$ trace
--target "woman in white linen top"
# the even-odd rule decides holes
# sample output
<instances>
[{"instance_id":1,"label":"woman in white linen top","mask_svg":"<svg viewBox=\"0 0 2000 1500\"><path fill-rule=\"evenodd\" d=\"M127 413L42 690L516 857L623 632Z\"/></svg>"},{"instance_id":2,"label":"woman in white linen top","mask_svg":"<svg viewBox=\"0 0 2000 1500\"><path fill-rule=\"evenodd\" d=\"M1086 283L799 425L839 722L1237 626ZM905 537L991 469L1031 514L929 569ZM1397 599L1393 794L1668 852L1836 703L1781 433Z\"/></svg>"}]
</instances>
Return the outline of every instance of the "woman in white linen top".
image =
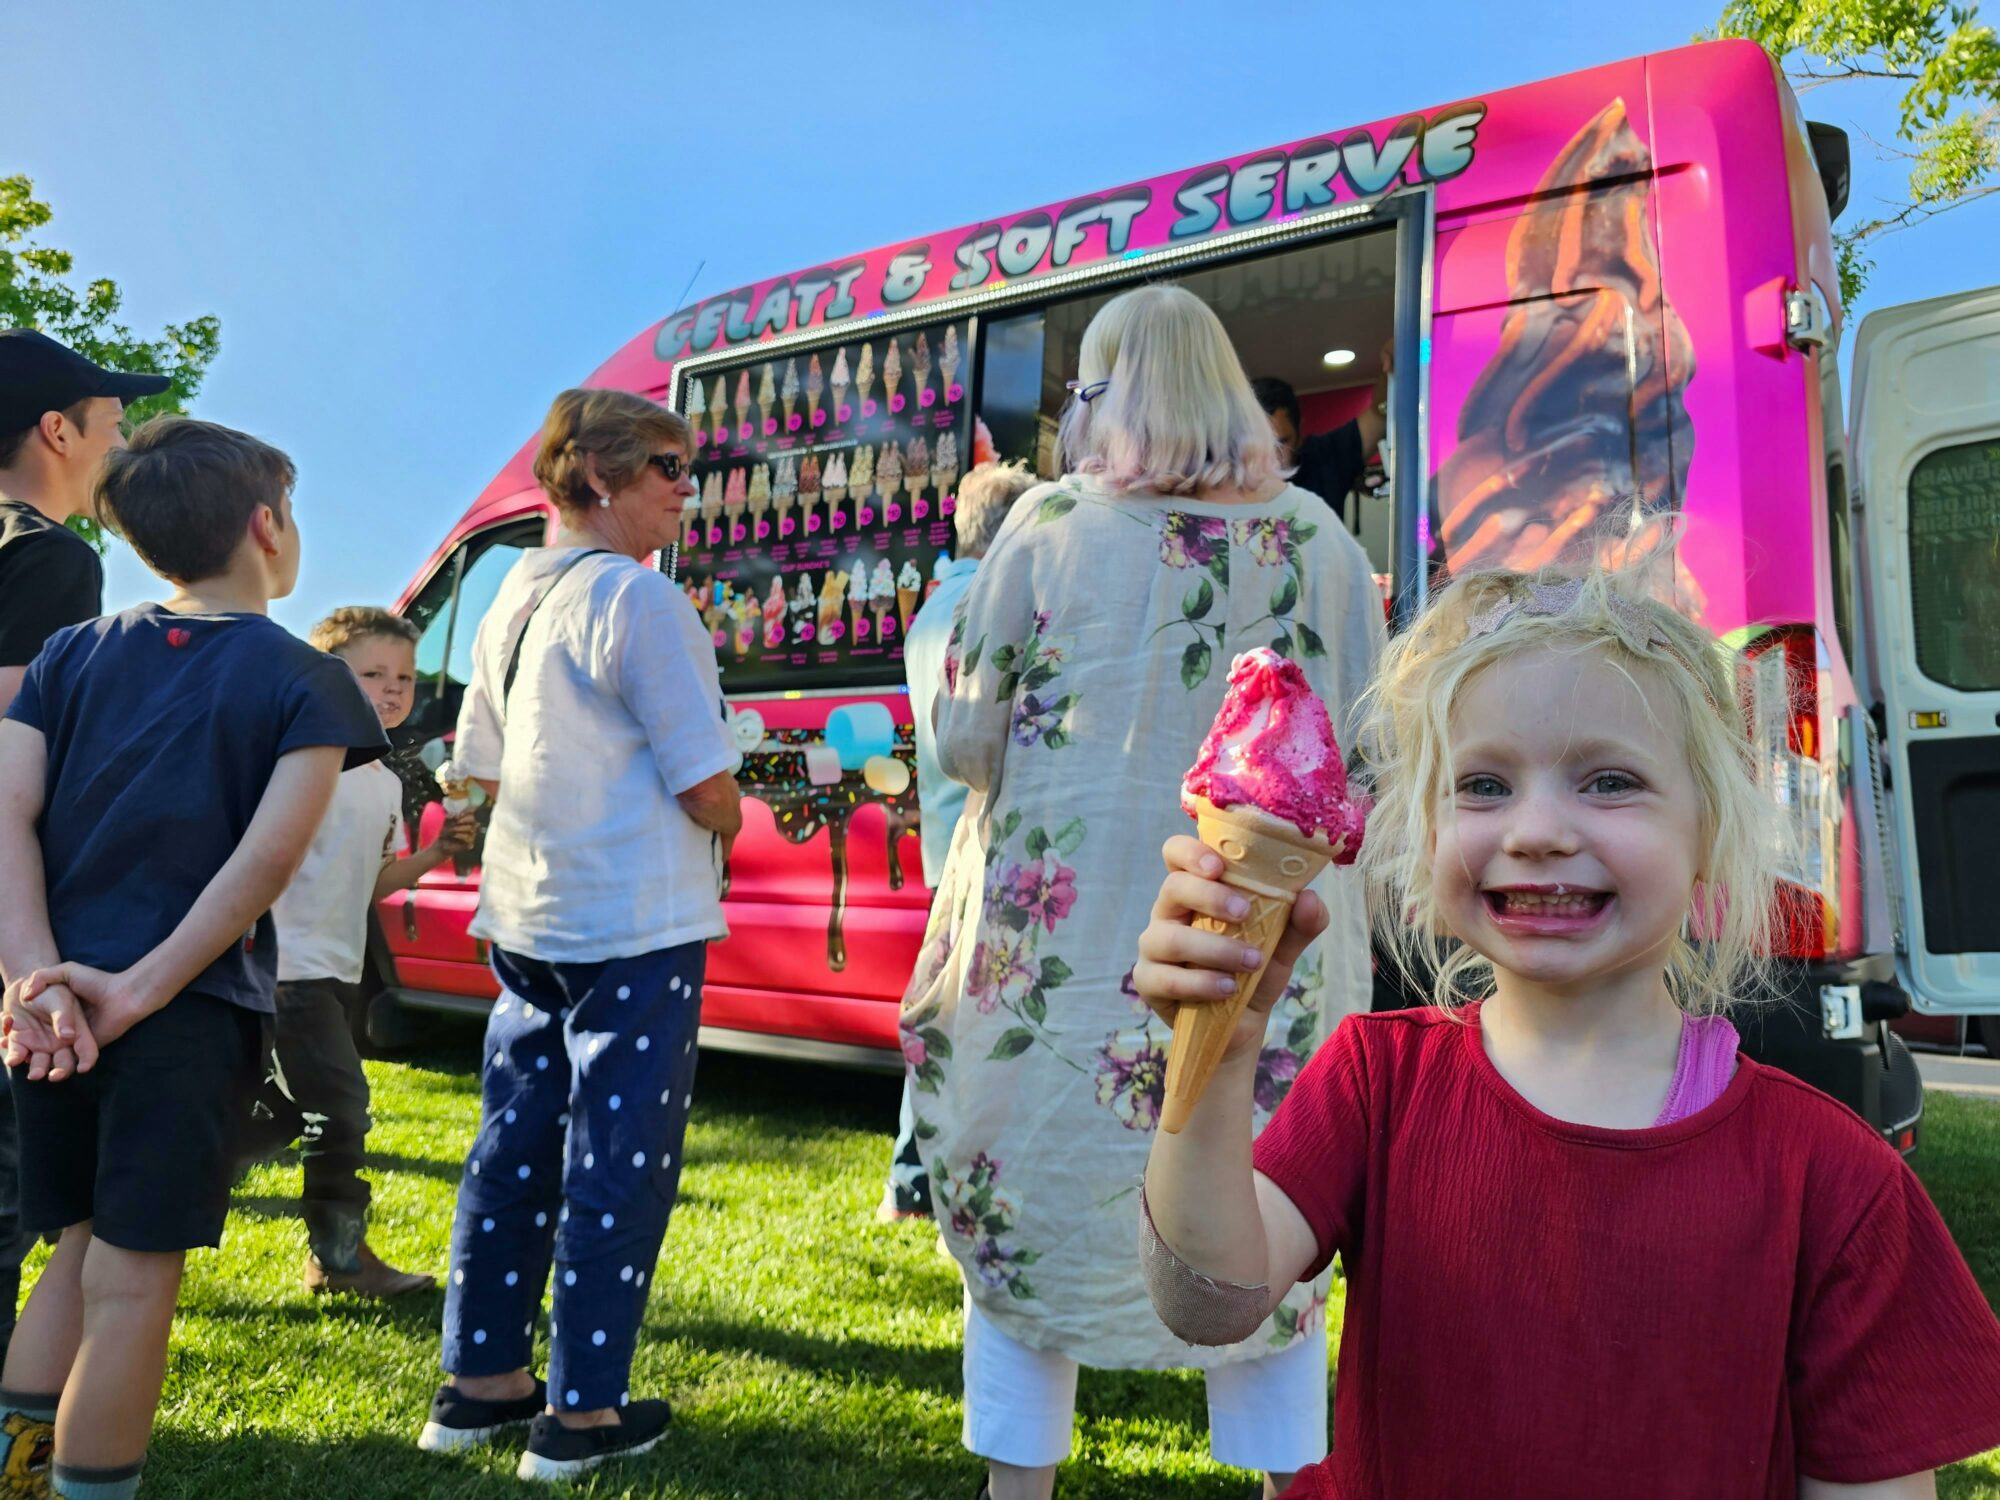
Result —
<instances>
[{"instance_id":1,"label":"woman in white linen top","mask_svg":"<svg viewBox=\"0 0 2000 1500\"><path fill-rule=\"evenodd\" d=\"M534 470L560 515L551 546L526 553L507 576L480 628L452 755L461 773L484 783L495 800L473 933L488 940L501 986L484 1042L481 1125L461 1181L445 1313L443 1367L455 1378L437 1394L421 1446L447 1450L536 1413L521 1473L546 1479L658 1439L666 1403L633 1399L626 1387L646 1292L675 1196L692 1085L707 941L727 935L720 900L722 870L741 820L732 740L710 640L686 597L647 560L679 535L683 507L695 496L690 430L681 417L626 391L567 390L554 402ZM531 1375L532 1334L552 1265L556 1270L547 1389Z\"/></svg>"}]
</instances>

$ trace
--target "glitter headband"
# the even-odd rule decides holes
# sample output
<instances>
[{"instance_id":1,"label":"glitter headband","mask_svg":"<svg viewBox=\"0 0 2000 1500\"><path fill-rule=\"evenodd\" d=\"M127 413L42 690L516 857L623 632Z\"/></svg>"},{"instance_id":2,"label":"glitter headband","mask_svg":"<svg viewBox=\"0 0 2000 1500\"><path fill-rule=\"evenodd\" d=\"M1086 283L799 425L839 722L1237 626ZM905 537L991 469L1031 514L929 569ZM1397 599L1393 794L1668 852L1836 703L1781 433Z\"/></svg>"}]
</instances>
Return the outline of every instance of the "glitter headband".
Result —
<instances>
[{"instance_id":1,"label":"glitter headband","mask_svg":"<svg viewBox=\"0 0 2000 1500\"><path fill-rule=\"evenodd\" d=\"M1467 623L1468 637L1490 635L1515 616L1559 617L1572 611L1582 596L1583 579L1572 577L1555 583L1525 580L1526 598L1509 597L1481 612ZM1612 615L1627 634L1654 647L1669 648L1671 643L1639 605L1609 590L1605 598Z\"/></svg>"},{"instance_id":2,"label":"glitter headband","mask_svg":"<svg viewBox=\"0 0 2000 1500\"><path fill-rule=\"evenodd\" d=\"M1493 634L1514 617L1552 618L1570 614L1582 596L1584 583L1578 576L1551 583L1525 579L1525 597L1508 597L1482 611L1467 622L1467 639ZM1638 603L1607 589L1605 596L1608 609L1626 637L1667 653L1690 672L1712 709L1722 712L1704 676Z\"/></svg>"}]
</instances>

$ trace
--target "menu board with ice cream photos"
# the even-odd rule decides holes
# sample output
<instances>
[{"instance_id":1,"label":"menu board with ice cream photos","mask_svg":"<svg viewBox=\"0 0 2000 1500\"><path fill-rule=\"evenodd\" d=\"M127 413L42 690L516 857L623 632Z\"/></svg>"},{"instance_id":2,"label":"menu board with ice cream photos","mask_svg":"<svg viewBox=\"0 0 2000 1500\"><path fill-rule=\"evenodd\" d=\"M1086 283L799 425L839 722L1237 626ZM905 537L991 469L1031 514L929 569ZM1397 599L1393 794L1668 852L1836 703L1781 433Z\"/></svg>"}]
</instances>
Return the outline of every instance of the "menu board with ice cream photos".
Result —
<instances>
[{"instance_id":1,"label":"menu board with ice cream photos","mask_svg":"<svg viewBox=\"0 0 2000 1500\"><path fill-rule=\"evenodd\" d=\"M831 689L901 683L903 635L951 555L957 480L972 443L969 385L973 319L961 319L866 337L861 329L844 344L780 354L685 377L679 405L694 429L699 500L686 514L674 573L712 633L724 687L731 693Z\"/></svg>"}]
</instances>

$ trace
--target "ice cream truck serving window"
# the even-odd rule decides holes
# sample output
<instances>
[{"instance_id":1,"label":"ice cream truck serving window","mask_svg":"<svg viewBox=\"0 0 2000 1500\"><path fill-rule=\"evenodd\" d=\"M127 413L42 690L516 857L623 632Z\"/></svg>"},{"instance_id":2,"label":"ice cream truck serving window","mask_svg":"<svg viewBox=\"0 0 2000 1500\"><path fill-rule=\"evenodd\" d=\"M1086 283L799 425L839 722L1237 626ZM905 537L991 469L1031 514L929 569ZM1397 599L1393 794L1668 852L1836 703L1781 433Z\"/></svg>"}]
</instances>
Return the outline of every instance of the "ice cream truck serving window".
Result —
<instances>
[{"instance_id":1,"label":"ice cream truck serving window","mask_svg":"<svg viewBox=\"0 0 2000 1500\"><path fill-rule=\"evenodd\" d=\"M725 290L659 320L605 362L588 383L640 392L685 414L695 431L699 498L662 561L707 627L745 751L746 827L728 871L731 938L713 953L703 1015L712 1042L897 1064L897 1011L925 925L904 640L954 551L957 484L988 454L1056 475L1055 433L1085 326L1107 299L1143 280L1171 278L1208 302L1306 452L1350 456L1312 471L1329 524L1356 534L1400 619L1420 606L1435 569L1663 557L1659 585L1736 652L1788 858L1786 950L1806 1013L1833 1018L1781 1061L1871 1113L1892 1137L1914 1120L1914 1075L1856 996L1892 974L1872 728L1854 692L1837 343L1841 315L1829 227L1833 190L1794 97L1754 45L1718 42L1629 60L1105 187ZM549 512L532 481L530 441L446 537L404 602L431 623L423 652L442 727L488 576ZM439 872L385 924L402 990L479 999L493 988L463 932L477 873ZM1941 557L1960 527L1960 454L1922 476ZM1987 675L1947 631L1925 636L1926 667L1965 681ZM1281 649L1309 657L1319 643L1286 633Z\"/></svg>"}]
</instances>

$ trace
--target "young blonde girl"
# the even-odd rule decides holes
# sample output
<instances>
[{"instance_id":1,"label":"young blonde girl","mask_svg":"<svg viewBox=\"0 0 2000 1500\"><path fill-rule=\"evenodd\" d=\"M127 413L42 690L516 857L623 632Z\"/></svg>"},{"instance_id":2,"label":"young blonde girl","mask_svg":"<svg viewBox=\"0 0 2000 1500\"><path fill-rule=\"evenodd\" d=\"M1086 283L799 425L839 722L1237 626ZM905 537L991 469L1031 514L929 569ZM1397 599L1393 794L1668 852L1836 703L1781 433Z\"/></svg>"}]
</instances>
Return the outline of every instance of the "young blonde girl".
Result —
<instances>
[{"instance_id":1,"label":"young blonde girl","mask_svg":"<svg viewBox=\"0 0 2000 1500\"><path fill-rule=\"evenodd\" d=\"M1490 573L1460 579L1386 652L1358 742L1377 796L1361 860L1382 939L1431 988L1433 1007L1349 1018L1313 1059L1254 1148L1249 1127L1263 1011L1326 918L1309 895L1187 1130L1157 1137L1148 1167L1141 1251L1156 1310L1177 1334L1204 1344L1240 1340L1291 1285L1342 1255L1347 1288L1331 1459L1298 1475L1291 1496L1672 1497L1930 1496L1933 1468L2000 1443L2000 1328L1915 1176L1868 1125L1804 1084L1738 1054L1725 1010L1758 1000L1775 848L1723 650L1699 628L1615 576ZM1134 982L1162 1013L1231 992L1240 945L1189 926L1193 915L1235 915L1216 855L1177 837Z\"/></svg>"}]
</instances>

